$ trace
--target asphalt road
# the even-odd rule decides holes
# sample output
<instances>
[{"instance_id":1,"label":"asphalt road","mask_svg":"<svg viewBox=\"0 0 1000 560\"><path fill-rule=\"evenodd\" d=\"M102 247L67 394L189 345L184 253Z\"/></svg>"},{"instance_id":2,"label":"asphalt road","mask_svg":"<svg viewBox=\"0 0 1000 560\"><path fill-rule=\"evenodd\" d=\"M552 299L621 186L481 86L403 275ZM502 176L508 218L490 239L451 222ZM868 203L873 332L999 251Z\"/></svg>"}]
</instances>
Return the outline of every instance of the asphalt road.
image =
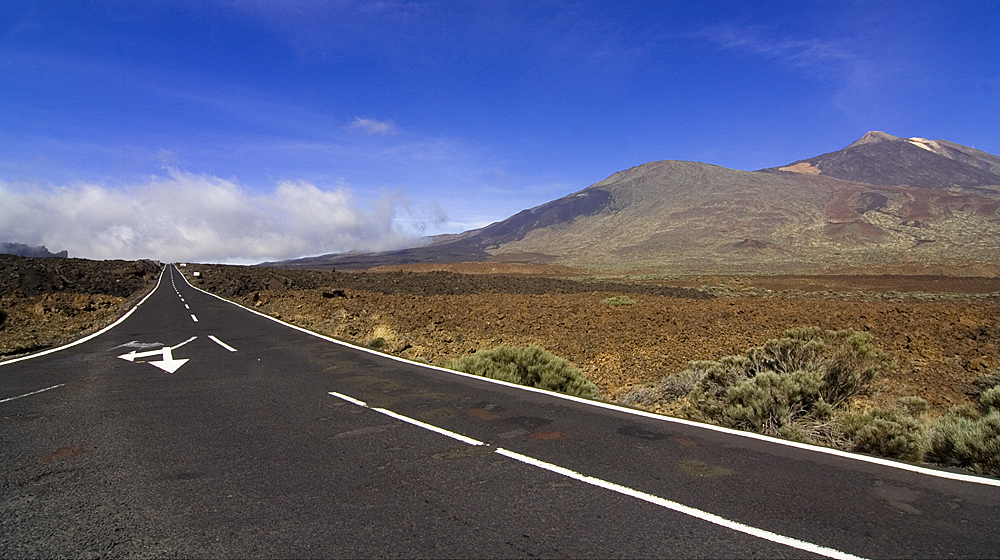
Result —
<instances>
[{"instance_id":1,"label":"asphalt road","mask_svg":"<svg viewBox=\"0 0 1000 560\"><path fill-rule=\"evenodd\" d=\"M0 556L7 557L701 557L996 557L1000 552L1000 488L996 480L877 462L728 432L428 368L335 343L256 314L192 288L169 266L156 290L127 318L107 332L73 347L0 366Z\"/></svg>"}]
</instances>

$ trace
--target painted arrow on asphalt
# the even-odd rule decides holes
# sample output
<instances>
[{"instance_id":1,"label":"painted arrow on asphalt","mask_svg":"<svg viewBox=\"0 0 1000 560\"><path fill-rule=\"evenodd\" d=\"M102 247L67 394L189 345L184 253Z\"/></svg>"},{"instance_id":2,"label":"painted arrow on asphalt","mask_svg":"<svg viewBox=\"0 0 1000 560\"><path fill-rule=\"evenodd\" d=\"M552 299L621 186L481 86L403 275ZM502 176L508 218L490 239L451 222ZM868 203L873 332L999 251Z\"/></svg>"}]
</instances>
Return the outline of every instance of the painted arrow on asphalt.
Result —
<instances>
[{"instance_id":1,"label":"painted arrow on asphalt","mask_svg":"<svg viewBox=\"0 0 1000 560\"><path fill-rule=\"evenodd\" d=\"M157 350L141 352L132 351L117 357L121 358L130 362L134 362L136 358L158 355L162 356L161 360L148 362L149 364L157 367L169 373L174 373L190 359L174 359L172 355L172 351L198 338L194 336L179 344L174 346L165 346Z\"/></svg>"}]
</instances>

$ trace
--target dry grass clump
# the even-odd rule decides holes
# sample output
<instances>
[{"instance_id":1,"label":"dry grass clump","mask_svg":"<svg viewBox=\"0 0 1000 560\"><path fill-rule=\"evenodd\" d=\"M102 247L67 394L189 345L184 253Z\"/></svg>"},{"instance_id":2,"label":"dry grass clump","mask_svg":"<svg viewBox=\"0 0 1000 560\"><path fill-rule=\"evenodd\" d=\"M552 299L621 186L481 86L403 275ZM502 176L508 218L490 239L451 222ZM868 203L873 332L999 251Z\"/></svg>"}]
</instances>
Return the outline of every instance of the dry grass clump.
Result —
<instances>
[{"instance_id":1,"label":"dry grass clump","mask_svg":"<svg viewBox=\"0 0 1000 560\"><path fill-rule=\"evenodd\" d=\"M622 295L618 295L620 296L615 296L602 300L603 304L616 307L621 306L630 306L636 303L632 298Z\"/></svg>"}]
</instances>

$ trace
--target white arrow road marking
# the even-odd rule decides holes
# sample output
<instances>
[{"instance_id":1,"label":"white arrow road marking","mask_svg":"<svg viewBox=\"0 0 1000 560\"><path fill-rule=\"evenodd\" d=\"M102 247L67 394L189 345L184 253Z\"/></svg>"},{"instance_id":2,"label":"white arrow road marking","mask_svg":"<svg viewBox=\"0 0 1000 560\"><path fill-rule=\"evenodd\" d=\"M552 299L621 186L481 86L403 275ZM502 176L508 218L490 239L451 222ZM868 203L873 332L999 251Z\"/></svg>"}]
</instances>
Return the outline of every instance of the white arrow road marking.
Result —
<instances>
[{"instance_id":1,"label":"white arrow road marking","mask_svg":"<svg viewBox=\"0 0 1000 560\"><path fill-rule=\"evenodd\" d=\"M149 364L157 367L169 373L173 373L188 361L190 359L183 359L175 360L172 356L172 349L166 346L163 350L163 359L158 361L150 361Z\"/></svg>"},{"instance_id":2,"label":"white arrow road marking","mask_svg":"<svg viewBox=\"0 0 1000 560\"><path fill-rule=\"evenodd\" d=\"M213 335L207 336L213 341L227 350L231 352L236 352L237 350L231 346L223 342Z\"/></svg>"},{"instance_id":3,"label":"white arrow road marking","mask_svg":"<svg viewBox=\"0 0 1000 560\"><path fill-rule=\"evenodd\" d=\"M161 360L147 362L169 373L173 373L190 359L174 359L171 352L198 338L194 336L179 344L172 347L166 346L156 350L141 352L132 351L117 357L121 358L130 362L134 362L136 358L158 355L162 356Z\"/></svg>"}]
</instances>

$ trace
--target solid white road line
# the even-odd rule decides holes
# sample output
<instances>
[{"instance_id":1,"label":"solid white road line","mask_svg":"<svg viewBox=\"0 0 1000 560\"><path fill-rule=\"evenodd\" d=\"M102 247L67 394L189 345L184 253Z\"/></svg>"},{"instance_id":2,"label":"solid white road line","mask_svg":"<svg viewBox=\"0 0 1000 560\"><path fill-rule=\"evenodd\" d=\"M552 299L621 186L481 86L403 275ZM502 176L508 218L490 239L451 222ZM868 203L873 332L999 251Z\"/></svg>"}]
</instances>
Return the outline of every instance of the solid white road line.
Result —
<instances>
[{"instance_id":1,"label":"solid white road line","mask_svg":"<svg viewBox=\"0 0 1000 560\"><path fill-rule=\"evenodd\" d=\"M231 346L223 342L213 335L208 335L209 340L210 339L227 350L231 352L237 352L237 350Z\"/></svg>"},{"instance_id":2,"label":"solid white road line","mask_svg":"<svg viewBox=\"0 0 1000 560\"><path fill-rule=\"evenodd\" d=\"M591 485L634 498L738 532L779 544L829 558L850 560L863 558L845 552L751 526L716 515L705 511L608 481L579 473L575 471L528 456L501 448L496 448L494 452L505 457ZM369 407L365 402L337 392L328 392L333 396L402 421L474 446L484 446L484 442L381 408Z\"/></svg>"},{"instance_id":3,"label":"solid white road line","mask_svg":"<svg viewBox=\"0 0 1000 560\"><path fill-rule=\"evenodd\" d=\"M31 392L17 396L7 398L0 400L0 403L2 403L18 399L36 394L53 389L64 386L66 384L60 384Z\"/></svg>"}]
</instances>

